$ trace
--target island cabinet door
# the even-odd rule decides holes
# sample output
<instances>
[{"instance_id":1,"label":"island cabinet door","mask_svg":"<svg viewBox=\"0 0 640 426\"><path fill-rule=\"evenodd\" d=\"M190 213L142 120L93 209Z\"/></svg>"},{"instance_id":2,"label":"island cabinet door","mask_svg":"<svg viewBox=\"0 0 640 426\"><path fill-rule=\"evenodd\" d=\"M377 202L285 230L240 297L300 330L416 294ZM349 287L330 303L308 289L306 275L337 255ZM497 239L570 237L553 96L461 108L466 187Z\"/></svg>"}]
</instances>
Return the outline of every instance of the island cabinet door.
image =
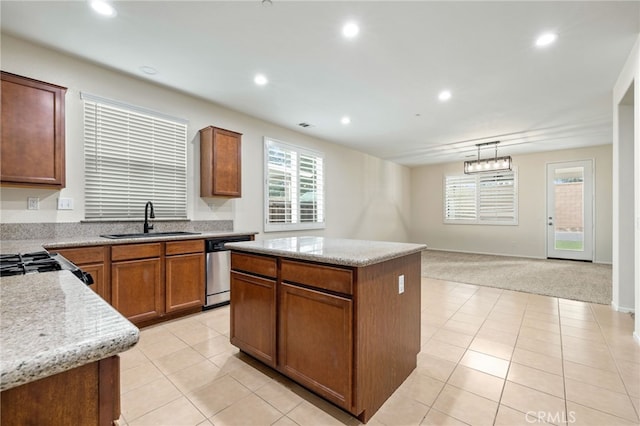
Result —
<instances>
[{"instance_id":1,"label":"island cabinet door","mask_svg":"<svg viewBox=\"0 0 640 426\"><path fill-rule=\"evenodd\" d=\"M230 295L230 339L232 344L270 366L276 368L276 281L239 272L231 271Z\"/></svg>"},{"instance_id":2,"label":"island cabinet door","mask_svg":"<svg viewBox=\"0 0 640 426\"><path fill-rule=\"evenodd\" d=\"M279 369L285 374L332 402L348 410L352 409L353 373L353 309L352 300L334 295L283 283L280 287L279 346Z\"/></svg>"}]
</instances>

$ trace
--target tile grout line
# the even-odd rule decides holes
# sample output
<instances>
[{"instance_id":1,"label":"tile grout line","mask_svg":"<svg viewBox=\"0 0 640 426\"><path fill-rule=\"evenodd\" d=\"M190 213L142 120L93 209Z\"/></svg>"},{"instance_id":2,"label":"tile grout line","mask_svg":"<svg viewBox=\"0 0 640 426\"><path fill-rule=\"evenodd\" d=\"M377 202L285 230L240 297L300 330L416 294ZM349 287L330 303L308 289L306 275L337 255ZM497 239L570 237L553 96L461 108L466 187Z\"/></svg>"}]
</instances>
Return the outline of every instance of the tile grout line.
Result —
<instances>
[{"instance_id":1,"label":"tile grout line","mask_svg":"<svg viewBox=\"0 0 640 426\"><path fill-rule=\"evenodd\" d=\"M560 339L561 368L562 373L563 391L564 398L565 416L565 423L567 423L569 416L569 412L566 381L565 366L564 347L563 342L562 321L563 319L561 314L560 303L560 299L557 299L558 319L559 323Z\"/></svg>"},{"instance_id":2,"label":"tile grout line","mask_svg":"<svg viewBox=\"0 0 640 426\"><path fill-rule=\"evenodd\" d=\"M513 348L505 376L497 406L495 416L492 424L495 425L497 420L499 411L502 404L502 400L508 379L509 374L513 360L513 356L515 352L518 340L520 336L520 333L526 312L526 308L528 305L528 300L520 319L520 324L518 328L518 332L516 336L516 339L514 343Z\"/></svg>"}]
</instances>

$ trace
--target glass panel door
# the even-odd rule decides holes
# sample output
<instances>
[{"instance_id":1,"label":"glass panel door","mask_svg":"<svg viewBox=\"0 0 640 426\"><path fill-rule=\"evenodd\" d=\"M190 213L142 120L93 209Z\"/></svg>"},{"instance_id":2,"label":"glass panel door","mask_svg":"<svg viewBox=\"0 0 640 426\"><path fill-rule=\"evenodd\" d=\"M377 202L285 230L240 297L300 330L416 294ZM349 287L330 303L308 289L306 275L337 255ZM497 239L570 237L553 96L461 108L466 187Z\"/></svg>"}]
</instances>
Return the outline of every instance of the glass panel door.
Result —
<instances>
[{"instance_id":1,"label":"glass panel door","mask_svg":"<svg viewBox=\"0 0 640 426\"><path fill-rule=\"evenodd\" d=\"M547 164L547 257L578 260L593 260L593 192L592 161L587 161Z\"/></svg>"}]
</instances>

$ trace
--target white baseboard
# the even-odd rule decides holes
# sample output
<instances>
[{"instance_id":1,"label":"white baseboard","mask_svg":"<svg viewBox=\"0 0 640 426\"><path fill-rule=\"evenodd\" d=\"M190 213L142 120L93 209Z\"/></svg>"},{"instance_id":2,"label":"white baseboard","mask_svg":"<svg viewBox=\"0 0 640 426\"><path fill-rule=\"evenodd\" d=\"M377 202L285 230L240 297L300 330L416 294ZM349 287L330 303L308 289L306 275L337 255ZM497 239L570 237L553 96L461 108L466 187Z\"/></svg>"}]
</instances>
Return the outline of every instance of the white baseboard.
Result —
<instances>
[{"instance_id":1,"label":"white baseboard","mask_svg":"<svg viewBox=\"0 0 640 426\"><path fill-rule=\"evenodd\" d=\"M626 313L635 313L635 309L634 308L622 307L617 305L616 303L612 302L611 305L614 310L619 312Z\"/></svg>"},{"instance_id":2,"label":"white baseboard","mask_svg":"<svg viewBox=\"0 0 640 426\"><path fill-rule=\"evenodd\" d=\"M475 254L488 255L508 257L515 257L533 259L541 260L545 260L547 258L545 257L528 256L522 255L516 255L499 253L485 252L469 251L450 249L443 249L439 248L427 247L426 251L427 250L447 252L461 253L468 254Z\"/></svg>"},{"instance_id":3,"label":"white baseboard","mask_svg":"<svg viewBox=\"0 0 640 426\"><path fill-rule=\"evenodd\" d=\"M440 251L460 253L469 254L477 254L498 256L509 257L515 257L533 259L542 260L546 260L547 257L521 255L519 254L509 254L488 252L470 251L451 249L436 248L432 247L427 247L426 251L427 250ZM612 265L611 261L606 262L593 260L591 263L596 264ZM557 260L563 260L561 259L554 259Z\"/></svg>"}]
</instances>

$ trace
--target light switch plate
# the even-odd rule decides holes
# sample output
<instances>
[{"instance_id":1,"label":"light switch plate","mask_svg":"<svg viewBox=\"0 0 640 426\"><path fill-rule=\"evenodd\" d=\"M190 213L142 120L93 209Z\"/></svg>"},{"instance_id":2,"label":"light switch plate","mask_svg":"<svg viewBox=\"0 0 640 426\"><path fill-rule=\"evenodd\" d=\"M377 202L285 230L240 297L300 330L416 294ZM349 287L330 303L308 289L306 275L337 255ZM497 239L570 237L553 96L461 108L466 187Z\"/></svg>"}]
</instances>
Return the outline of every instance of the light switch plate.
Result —
<instances>
[{"instance_id":1,"label":"light switch plate","mask_svg":"<svg viewBox=\"0 0 640 426\"><path fill-rule=\"evenodd\" d=\"M398 278L398 293L400 294L404 293L404 283L405 285L404 279L404 275L400 275Z\"/></svg>"},{"instance_id":2,"label":"light switch plate","mask_svg":"<svg viewBox=\"0 0 640 426\"><path fill-rule=\"evenodd\" d=\"M73 210L73 199L71 198L61 198L63 197L57 199L58 203L57 208L59 210Z\"/></svg>"}]
</instances>

